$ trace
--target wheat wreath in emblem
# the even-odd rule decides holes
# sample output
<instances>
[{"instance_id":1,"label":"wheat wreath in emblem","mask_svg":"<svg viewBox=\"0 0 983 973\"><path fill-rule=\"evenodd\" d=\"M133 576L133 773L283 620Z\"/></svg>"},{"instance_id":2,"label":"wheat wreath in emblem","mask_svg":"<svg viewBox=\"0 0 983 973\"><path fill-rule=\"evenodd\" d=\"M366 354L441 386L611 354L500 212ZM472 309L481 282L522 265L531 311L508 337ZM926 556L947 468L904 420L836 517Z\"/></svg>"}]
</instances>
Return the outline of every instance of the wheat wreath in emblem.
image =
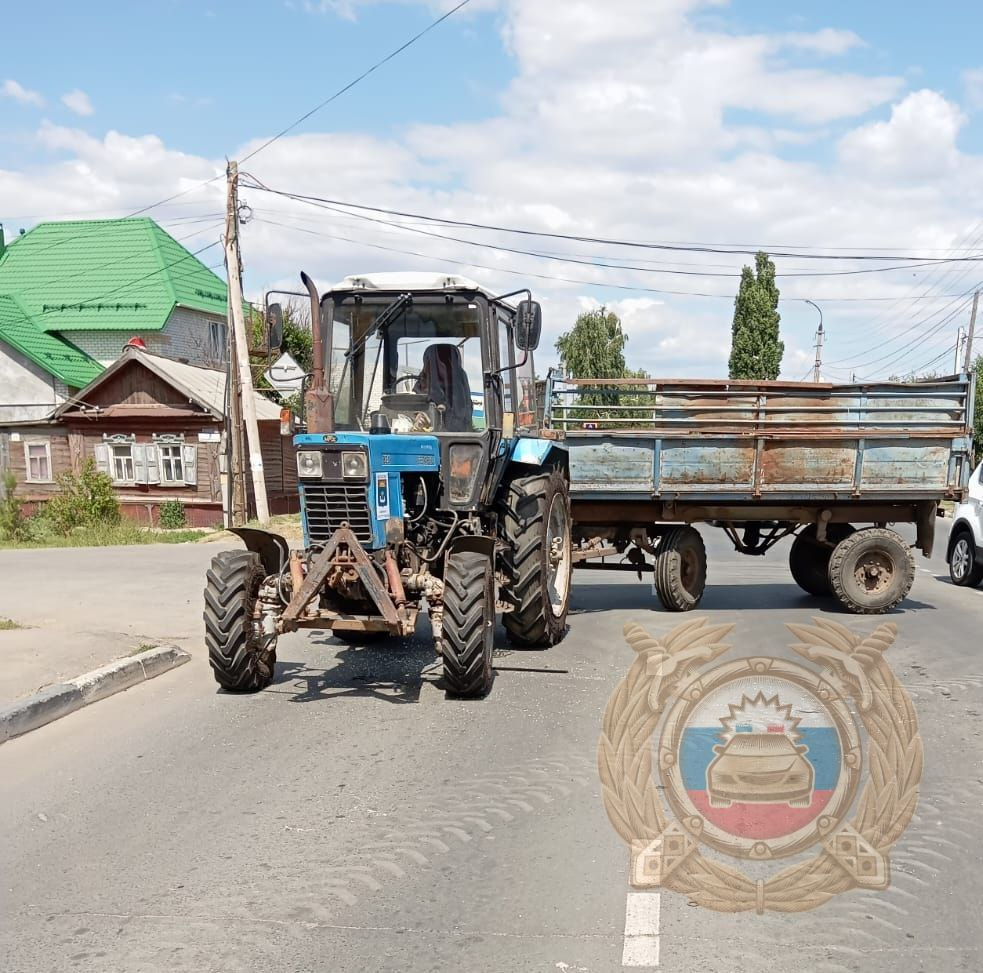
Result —
<instances>
[{"instance_id":1,"label":"wheat wreath in emblem","mask_svg":"<svg viewBox=\"0 0 983 973\"><path fill-rule=\"evenodd\" d=\"M845 712L848 699L868 735L866 759L862 761L858 736L852 730L842 751L843 773L859 784L862 762L866 772L858 799L852 789L841 796L842 813L818 814L812 834L785 839L791 843L775 854L768 842L711 840L709 823L697 814L684 813L678 801L670 800L675 817L664 806L653 771L653 735L670 708L698 702L720 667L707 668L732 647L722 641L734 627L699 617L690 619L660 638L650 635L638 623L628 622L623 632L636 657L608 701L598 748L598 765L607 817L632 851L631 882L636 887L661 887L682 893L696 904L722 912L801 912L818 907L837 894L856 888L885 889L890 884L889 852L909 824L917 804L923 753L915 711L908 695L882 657L898 634L894 623L881 624L863 639L839 623L814 617L815 625L787 625L797 640L790 648L812 667L817 700ZM806 843L820 848L815 857L789 865L766 879L752 878L726 861L702 853L704 843L737 857L764 860L800 851ZM727 664L767 678L805 667L769 657L754 657ZM672 771L673 754L661 746L659 773ZM732 748L735 753L763 745L749 740ZM776 741L765 748L777 752L786 746ZM850 807L856 808L851 821L845 819ZM714 804L724 805L717 792Z\"/></svg>"}]
</instances>

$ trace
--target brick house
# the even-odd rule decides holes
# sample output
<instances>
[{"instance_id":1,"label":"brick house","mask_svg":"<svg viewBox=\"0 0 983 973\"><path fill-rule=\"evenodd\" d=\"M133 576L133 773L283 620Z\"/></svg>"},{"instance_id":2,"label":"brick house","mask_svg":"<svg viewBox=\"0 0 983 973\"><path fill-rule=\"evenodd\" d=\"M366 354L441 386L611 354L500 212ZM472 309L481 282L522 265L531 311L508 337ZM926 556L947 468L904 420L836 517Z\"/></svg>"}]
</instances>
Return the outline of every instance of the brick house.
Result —
<instances>
[{"instance_id":1,"label":"brick house","mask_svg":"<svg viewBox=\"0 0 983 973\"><path fill-rule=\"evenodd\" d=\"M150 352L195 365L212 366L224 361L226 344L226 286L223 280L149 218L42 223L7 246L0 230L0 423L43 419L117 358L131 337L140 336Z\"/></svg>"},{"instance_id":2,"label":"brick house","mask_svg":"<svg viewBox=\"0 0 983 973\"><path fill-rule=\"evenodd\" d=\"M0 444L17 479L19 496L33 508L56 491L55 478L64 471L78 471L86 458L93 458L98 468L110 476L124 515L147 526L159 523L159 504L167 499L181 501L189 526L220 526L227 496L223 442L226 375L224 369L191 365L127 346L121 357L43 422L9 424L0 434ZM259 395L257 409L270 508L273 513L296 512L299 508L295 461L290 438L280 435L279 406Z\"/></svg>"}]
</instances>

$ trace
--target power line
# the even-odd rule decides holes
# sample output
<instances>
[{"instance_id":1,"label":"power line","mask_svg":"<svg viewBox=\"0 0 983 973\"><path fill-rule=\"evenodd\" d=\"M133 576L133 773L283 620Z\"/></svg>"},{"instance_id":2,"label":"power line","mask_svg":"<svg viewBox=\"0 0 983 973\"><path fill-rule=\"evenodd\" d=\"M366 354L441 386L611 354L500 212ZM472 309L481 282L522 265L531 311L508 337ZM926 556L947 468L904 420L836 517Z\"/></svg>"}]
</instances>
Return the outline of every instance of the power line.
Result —
<instances>
[{"instance_id":1,"label":"power line","mask_svg":"<svg viewBox=\"0 0 983 973\"><path fill-rule=\"evenodd\" d=\"M754 255L759 249L730 248L708 244L677 244L624 240L573 234L567 234L435 217L422 214L278 190L261 183L254 175L249 175L251 188L298 201L319 204L324 208L337 207L418 220L435 224L519 235L611 246L656 250L737 255ZM956 262L983 262L983 255L954 258L931 258L923 256L901 257L896 255L795 253L788 251L770 251L768 256L798 259L883 262L895 260L924 265L946 264Z\"/></svg>"},{"instance_id":2,"label":"power line","mask_svg":"<svg viewBox=\"0 0 983 973\"><path fill-rule=\"evenodd\" d=\"M458 4L433 21L426 27L331 95L242 158L239 163L245 162L252 158L362 81L415 43L468 4L471 0L462 0Z\"/></svg>"},{"instance_id":3,"label":"power line","mask_svg":"<svg viewBox=\"0 0 983 973\"><path fill-rule=\"evenodd\" d=\"M690 277L739 279L741 275L736 273L725 274L709 271L679 270L656 268L608 262L596 259L584 259L572 256L549 255L536 251L483 242L408 226L375 216L358 213L351 213L334 205L287 193L278 193L296 201L305 203L316 208L416 234L478 248L598 268L624 270L640 273L673 275ZM921 264L909 264L898 266L809 273L784 273L776 275L782 278L846 276L891 272L897 270L909 270L924 266L935 265L934 261Z\"/></svg>"}]
</instances>

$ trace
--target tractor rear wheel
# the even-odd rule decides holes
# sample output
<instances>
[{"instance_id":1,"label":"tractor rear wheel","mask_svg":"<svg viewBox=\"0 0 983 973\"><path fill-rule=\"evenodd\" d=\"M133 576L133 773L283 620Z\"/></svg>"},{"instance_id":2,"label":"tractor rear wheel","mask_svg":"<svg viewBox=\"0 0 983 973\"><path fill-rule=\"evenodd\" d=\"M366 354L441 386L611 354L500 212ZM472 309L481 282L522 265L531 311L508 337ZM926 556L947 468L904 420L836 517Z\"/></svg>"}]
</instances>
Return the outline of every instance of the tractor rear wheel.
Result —
<instances>
[{"instance_id":1,"label":"tractor rear wheel","mask_svg":"<svg viewBox=\"0 0 983 973\"><path fill-rule=\"evenodd\" d=\"M792 576L798 586L807 593L817 597L829 597L832 593L828 571L830 559L835 546L855 532L855 528L848 524L828 524L827 531L828 546L817 541L817 529L815 523L807 526L795 536L789 554L789 565Z\"/></svg>"},{"instance_id":2,"label":"tractor rear wheel","mask_svg":"<svg viewBox=\"0 0 983 973\"><path fill-rule=\"evenodd\" d=\"M914 581L915 563L911 548L899 534L890 529L873 527L859 530L839 543L832 552L829 565L829 577L833 594L848 611L857 614L880 614L893 608L906 597Z\"/></svg>"},{"instance_id":3,"label":"tractor rear wheel","mask_svg":"<svg viewBox=\"0 0 983 973\"><path fill-rule=\"evenodd\" d=\"M514 608L503 615L503 624L512 645L519 648L545 648L558 643L565 634L571 578L571 523L568 485L562 470L555 469L548 473L514 479L508 484L503 506L502 527L506 547L503 560Z\"/></svg>"},{"instance_id":4,"label":"tractor rear wheel","mask_svg":"<svg viewBox=\"0 0 983 973\"><path fill-rule=\"evenodd\" d=\"M272 682L276 660L276 636L263 636L254 618L256 598L263 579L262 562L257 554L245 551L227 551L214 556L206 576L204 622L209 662L216 680L222 688L230 692L254 692L262 689Z\"/></svg>"},{"instance_id":5,"label":"tractor rear wheel","mask_svg":"<svg viewBox=\"0 0 983 973\"><path fill-rule=\"evenodd\" d=\"M654 576L654 587L664 608L669 611L682 612L696 608L704 593L707 576L707 561L705 547L699 532L690 525L669 528L662 536L655 555Z\"/></svg>"},{"instance_id":6,"label":"tractor rear wheel","mask_svg":"<svg viewBox=\"0 0 983 973\"><path fill-rule=\"evenodd\" d=\"M487 694L492 684L492 663L495 617L495 586L492 560L486 555L469 551L459 551L448 555L444 574L443 615L441 634L441 651L443 659L443 677L446 696L477 699Z\"/></svg>"}]
</instances>

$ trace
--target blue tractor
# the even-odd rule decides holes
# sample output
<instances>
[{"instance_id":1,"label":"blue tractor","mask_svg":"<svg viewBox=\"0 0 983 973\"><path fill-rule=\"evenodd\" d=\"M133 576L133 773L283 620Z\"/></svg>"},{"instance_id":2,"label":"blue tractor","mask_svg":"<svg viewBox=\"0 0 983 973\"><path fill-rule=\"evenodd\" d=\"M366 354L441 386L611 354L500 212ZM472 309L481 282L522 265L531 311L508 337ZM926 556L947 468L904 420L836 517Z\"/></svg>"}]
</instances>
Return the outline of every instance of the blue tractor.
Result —
<instances>
[{"instance_id":1,"label":"blue tractor","mask_svg":"<svg viewBox=\"0 0 983 973\"><path fill-rule=\"evenodd\" d=\"M216 680L226 691L259 691L273 680L277 635L301 628L327 629L344 642L360 643L379 637L412 635L425 601L448 696L483 697L491 688L493 639L497 613L514 647L544 648L559 642L565 631L572 561L568 454L559 435L542 427L543 409L532 360L541 332L541 310L527 290L496 296L463 277L439 275L381 274L347 278L322 296L306 273L302 277L311 301L314 362L295 445L305 548L292 551L283 537L263 530L237 529L248 550L219 553L208 570L204 614L209 658Z\"/></svg>"}]
</instances>

